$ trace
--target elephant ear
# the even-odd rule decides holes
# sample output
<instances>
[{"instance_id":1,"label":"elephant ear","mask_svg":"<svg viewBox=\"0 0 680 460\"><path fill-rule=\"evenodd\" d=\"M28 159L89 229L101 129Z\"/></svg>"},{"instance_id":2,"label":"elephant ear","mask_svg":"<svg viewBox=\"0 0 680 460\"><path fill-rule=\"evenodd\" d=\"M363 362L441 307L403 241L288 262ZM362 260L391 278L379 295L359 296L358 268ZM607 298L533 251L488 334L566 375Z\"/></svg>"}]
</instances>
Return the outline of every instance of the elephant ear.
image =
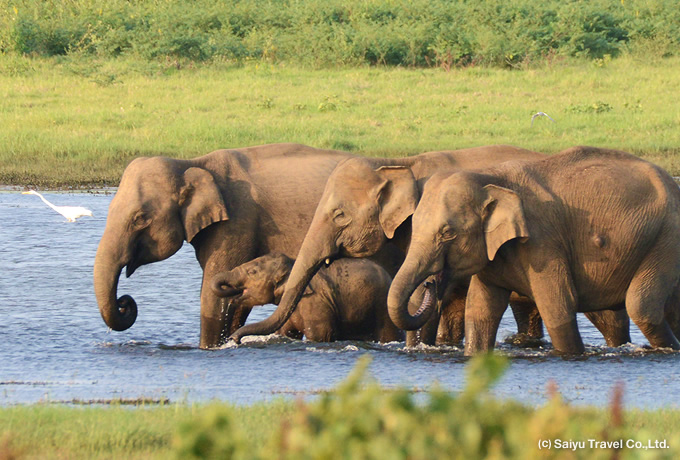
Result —
<instances>
[{"instance_id":1,"label":"elephant ear","mask_svg":"<svg viewBox=\"0 0 680 460\"><path fill-rule=\"evenodd\" d=\"M407 218L413 214L418 203L419 195L415 179L411 170L402 166L384 166L377 169L376 172L384 181L378 186L377 191L379 210L379 217L380 223L385 234L389 239L393 238L395 231Z\"/></svg>"},{"instance_id":2,"label":"elephant ear","mask_svg":"<svg viewBox=\"0 0 680 460\"><path fill-rule=\"evenodd\" d=\"M275 303L278 304L285 291L285 286L288 280L294 261L282 254L278 254L279 264L275 268L272 275L274 288L274 295Z\"/></svg>"},{"instance_id":3,"label":"elephant ear","mask_svg":"<svg viewBox=\"0 0 680 460\"><path fill-rule=\"evenodd\" d=\"M180 190L178 203L181 209L181 214L185 232L186 241L190 242L198 232L212 224L221 221L225 221L229 219L224 201L211 173L204 169L191 166L184 174L184 183Z\"/></svg>"},{"instance_id":4,"label":"elephant ear","mask_svg":"<svg viewBox=\"0 0 680 460\"><path fill-rule=\"evenodd\" d=\"M524 214L521 199L515 192L509 189L490 184L484 187L488 195L483 208L483 219L488 259L493 260L500 247L508 241L519 237L523 243L529 237L529 233Z\"/></svg>"}]
</instances>

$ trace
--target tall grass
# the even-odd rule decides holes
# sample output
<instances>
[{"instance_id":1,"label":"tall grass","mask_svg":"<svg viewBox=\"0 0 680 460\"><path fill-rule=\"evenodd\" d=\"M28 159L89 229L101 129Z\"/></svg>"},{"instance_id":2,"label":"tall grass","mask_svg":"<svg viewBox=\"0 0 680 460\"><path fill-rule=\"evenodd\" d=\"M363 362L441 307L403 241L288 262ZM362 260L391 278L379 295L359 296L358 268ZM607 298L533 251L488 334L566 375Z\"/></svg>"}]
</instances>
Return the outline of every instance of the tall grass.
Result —
<instances>
[{"instance_id":1,"label":"tall grass","mask_svg":"<svg viewBox=\"0 0 680 460\"><path fill-rule=\"evenodd\" d=\"M393 156L503 142L550 153L575 145L594 145L632 151L680 176L680 108L673 102L680 83L680 58L641 61L631 56L612 60L555 62L519 72L483 67L450 70L359 67L342 69L311 70L279 64L252 63L239 67L219 63L199 64L139 60L134 58L100 59L66 56L43 59L7 55L0 58L0 184L61 185L116 185L126 164L135 156L162 154L177 157L194 157L217 149L277 142L300 142L319 147L347 150L366 155ZM547 112L556 122L540 117L531 126L531 116L538 111Z\"/></svg>"}]
</instances>

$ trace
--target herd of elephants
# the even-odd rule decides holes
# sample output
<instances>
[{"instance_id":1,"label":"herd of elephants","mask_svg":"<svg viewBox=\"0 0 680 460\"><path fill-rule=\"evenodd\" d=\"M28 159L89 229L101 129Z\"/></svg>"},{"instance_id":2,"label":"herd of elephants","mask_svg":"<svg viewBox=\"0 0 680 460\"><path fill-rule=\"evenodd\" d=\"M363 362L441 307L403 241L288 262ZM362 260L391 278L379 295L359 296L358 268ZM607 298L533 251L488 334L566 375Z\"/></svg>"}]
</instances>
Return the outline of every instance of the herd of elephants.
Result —
<instances>
[{"instance_id":1,"label":"herd of elephants","mask_svg":"<svg viewBox=\"0 0 680 460\"><path fill-rule=\"evenodd\" d=\"M249 335L279 334L316 341L347 340L406 340L406 344L464 344L466 356L494 349L501 317L509 304L517 321L518 337L541 339L544 324L556 353L581 354L584 350L575 315L582 311L613 347L629 342L631 318L653 347L680 348L680 188L662 168L624 152L591 147L573 147L552 156L506 145L424 153L402 158L368 158L341 151L324 150L298 144L273 144L239 149L219 150L191 160L152 157L135 159L127 166L111 204L94 265L94 287L101 314L108 327L121 332L134 324L138 307L130 295L117 296L117 287L122 269L130 277L139 266L167 259L189 241L204 272L200 297L200 348L214 348ZM268 303L278 304L271 316L260 322L245 324L252 307Z\"/></svg>"}]
</instances>

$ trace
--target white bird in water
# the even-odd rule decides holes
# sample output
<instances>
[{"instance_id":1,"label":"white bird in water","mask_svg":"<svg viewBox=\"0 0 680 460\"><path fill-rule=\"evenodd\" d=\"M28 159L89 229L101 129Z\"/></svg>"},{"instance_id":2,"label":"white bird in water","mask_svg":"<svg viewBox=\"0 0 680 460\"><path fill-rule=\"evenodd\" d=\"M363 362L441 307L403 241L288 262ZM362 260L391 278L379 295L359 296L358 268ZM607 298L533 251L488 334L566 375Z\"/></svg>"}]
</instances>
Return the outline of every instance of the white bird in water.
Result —
<instances>
[{"instance_id":1,"label":"white bird in water","mask_svg":"<svg viewBox=\"0 0 680 460\"><path fill-rule=\"evenodd\" d=\"M39 193L33 190L31 190L26 192L22 192L22 194L29 194L36 195L46 204L54 210L65 217L69 222L75 222L77 218L84 216L88 216L92 217L93 215L92 211L84 207L78 206L58 206L51 203L46 199Z\"/></svg>"},{"instance_id":2,"label":"white bird in water","mask_svg":"<svg viewBox=\"0 0 680 460\"><path fill-rule=\"evenodd\" d=\"M531 121L531 126L533 126L533 123L536 118L542 116L544 116L551 120L554 124L555 122L555 120L553 119L547 114L543 112L538 112L532 116Z\"/></svg>"}]
</instances>

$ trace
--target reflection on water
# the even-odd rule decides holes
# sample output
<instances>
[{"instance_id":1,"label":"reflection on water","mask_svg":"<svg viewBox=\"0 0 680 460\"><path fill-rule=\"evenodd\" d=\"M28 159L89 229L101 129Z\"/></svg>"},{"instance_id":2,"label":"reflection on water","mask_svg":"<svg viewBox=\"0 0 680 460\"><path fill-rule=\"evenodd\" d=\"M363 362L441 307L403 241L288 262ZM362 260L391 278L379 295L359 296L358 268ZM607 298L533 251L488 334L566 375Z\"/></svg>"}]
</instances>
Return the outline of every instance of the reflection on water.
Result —
<instances>
[{"instance_id":1,"label":"reflection on water","mask_svg":"<svg viewBox=\"0 0 680 460\"><path fill-rule=\"evenodd\" d=\"M130 279L120 278L119 295L130 293L140 305L136 325L122 333L108 331L99 314L93 292L92 269L97 243L103 232L110 195L45 193L54 204L86 206L95 214L70 224L34 196L5 192L0 195L0 312L3 318L0 377L0 404L140 397L193 402L217 399L240 403L312 393L333 387L348 374L359 356L372 355L371 374L384 385L426 388L433 383L454 391L463 387L465 359L456 347L422 347L407 349L396 343L383 345L359 342L314 344L275 337L246 338L243 345L208 351L197 350L199 327L199 299L201 271L188 244L167 261L142 267ZM637 329L632 332L634 344L615 349L606 348L600 334L584 319L580 318L581 333L588 346L586 356L567 360L549 355L544 348L524 350L501 344L500 351L512 357L512 367L494 391L499 395L531 403L544 402L546 383L555 379L565 398L576 403L605 405L615 381L625 382L625 403L630 406L657 407L672 405L680 400L680 377L677 354L652 351L643 347L647 342ZM502 322L499 339L516 331L508 313ZM251 320L264 319L274 307L264 307L254 310Z\"/></svg>"}]
</instances>

